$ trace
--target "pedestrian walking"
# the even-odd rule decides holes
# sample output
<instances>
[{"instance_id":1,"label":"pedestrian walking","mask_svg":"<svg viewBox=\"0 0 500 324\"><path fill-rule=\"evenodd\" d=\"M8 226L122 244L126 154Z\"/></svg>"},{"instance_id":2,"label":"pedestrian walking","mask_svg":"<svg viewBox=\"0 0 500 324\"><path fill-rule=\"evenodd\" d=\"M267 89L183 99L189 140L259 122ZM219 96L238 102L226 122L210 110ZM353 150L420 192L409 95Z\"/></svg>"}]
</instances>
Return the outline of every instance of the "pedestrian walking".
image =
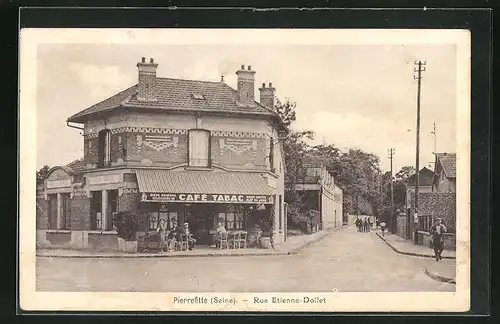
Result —
<instances>
[{"instance_id":1,"label":"pedestrian walking","mask_svg":"<svg viewBox=\"0 0 500 324\"><path fill-rule=\"evenodd\" d=\"M357 232L361 232L361 227L360 220L358 217L355 221L355 225L357 229Z\"/></svg>"},{"instance_id":2,"label":"pedestrian walking","mask_svg":"<svg viewBox=\"0 0 500 324\"><path fill-rule=\"evenodd\" d=\"M364 232L367 232L368 230L368 223L366 217L364 220L363 226Z\"/></svg>"},{"instance_id":3,"label":"pedestrian walking","mask_svg":"<svg viewBox=\"0 0 500 324\"><path fill-rule=\"evenodd\" d=\"M380 223L380 227L382 232L382 236L385 236L386 223L383 221Z\"/></svg>"},{"instance_id":4,"label":"pedestrian walking","mask_svg":"<svg viewBox=\"0 0 500 324\"><path fill-rule=\"evenodd\" d=\"M435 223L432 227L431 226L430 232L432 236L432 243L435 255L437 261L441 260L442 258L441 254L444 249L444 234L447 231L445 226L441 223L442 219L440 218L436 218Z\"/></svg>"}]
</instances>

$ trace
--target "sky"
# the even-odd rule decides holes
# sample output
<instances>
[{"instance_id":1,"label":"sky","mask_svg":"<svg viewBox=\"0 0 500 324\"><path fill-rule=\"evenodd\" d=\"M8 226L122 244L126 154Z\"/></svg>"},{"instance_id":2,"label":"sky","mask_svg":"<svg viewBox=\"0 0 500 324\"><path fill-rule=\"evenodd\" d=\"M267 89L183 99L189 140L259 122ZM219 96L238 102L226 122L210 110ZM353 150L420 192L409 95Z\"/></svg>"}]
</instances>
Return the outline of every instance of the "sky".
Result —
<instances>
[{"instance_id":1,"label":"sky","mask_svg":"<svg viewBox=\"0 0 500 324\"><path fill-rule=\"evenodd\" d=\"M279 44L275 45L259 44L143 44L139 46L130 44L107 43L103 44L39 44L37 50L37 132L37 167L63 165L83 156L83 139L80 131L66 126L68 117L136 83L138 76L136 64L142 57L153 58L158 65L157 76L163 77L215 81L219 81L222 74L227 85L236 87L236 70L243 64L255 70L255 97L260 98L258 89L263 82L272 82L280 101L288 98L296 103L297 120L292 126L296 129L306 129L315 131L315 139L311 144L333 144L343 151L357 148L379 156L383 171L389 170L388 149L395 148L394 173L406 165L415 165L416 119L416 104L417 82L413 78L414 60L426 61L426 70L423 74L421 93L421 123L420 166L433 167L428 163L434 161L434 138L431 132L435 122L437 131L437 152L456 152L457 66L457 47L452 44L407 45L319 44Z\"/></svg>"}]
</instances>

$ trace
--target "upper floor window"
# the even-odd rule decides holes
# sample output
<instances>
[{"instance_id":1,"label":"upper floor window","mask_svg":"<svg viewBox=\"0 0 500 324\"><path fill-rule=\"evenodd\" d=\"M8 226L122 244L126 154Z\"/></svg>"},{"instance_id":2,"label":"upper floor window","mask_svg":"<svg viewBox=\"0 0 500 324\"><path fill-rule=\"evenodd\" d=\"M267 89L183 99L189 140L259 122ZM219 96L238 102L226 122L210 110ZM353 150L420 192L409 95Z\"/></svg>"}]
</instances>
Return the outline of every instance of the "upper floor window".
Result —
<instances>
[{"instance_id":1,"label":"upper floor window","mask_svg":"<svg viewBox=\"0 0 500 324\"><path fill-rule=\"evenodd\" d=\"M210 167L210 132L206 130L193 129L189 131L189 166L202 167Z\"/></svg>"},{"instance_id":2,"label":"upper floor window","mask_svg":"<svg viewBox=\"0 0 500 324\"><path fill-rule=\"evenodd\" d=\"M275 171L274 160L274 140L272 137L270 140L270 148L269 157L270 171L273 172Z\"/></svg>"},{"instance_id":3,"label":"upper floor window","mask_svg":"<svg viewBox=\"0 0 500 324\"><path fill-rule=\"evenodd\" d=\"M99 167L104 167L109 166L109 164L111 160L110 158L111 152L110 146L111 142L111 133L109 129L104 129L99 132L98 137L98 144L99 150L98 148L99 159L98 161Z\"/></svg>"}]
</instances>

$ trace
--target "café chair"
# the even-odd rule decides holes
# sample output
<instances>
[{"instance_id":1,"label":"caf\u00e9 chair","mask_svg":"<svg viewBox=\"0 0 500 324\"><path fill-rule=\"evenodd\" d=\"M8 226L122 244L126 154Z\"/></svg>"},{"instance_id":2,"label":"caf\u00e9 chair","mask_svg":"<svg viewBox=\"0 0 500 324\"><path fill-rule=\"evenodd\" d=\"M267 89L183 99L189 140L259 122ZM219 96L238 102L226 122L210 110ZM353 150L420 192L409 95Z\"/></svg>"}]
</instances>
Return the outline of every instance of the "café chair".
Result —
<instances>
[{"instance_id":1,"label":"caf\u00e9 chair","mask_svg":"<svg viewBox=\"0 0 500 324\"><path fill-rule=\"evenodd\" d=\"M229 248L228 237L228 233L226 232L222 232L218 235L220 235L220 242L218 249L222 249L224 248L228 249Z\"/></svg>"},{"instance_id":2,"label":"caf\u00e9 chair","mask_svg":"<svg viewBox=\"0 0 500 324\"><path fill-rule=\"evenodd\" d=\"M180 251L184 251L188 250L189 246L188 239L189 239L187 234L181 234L180 239L180 241L178 243L178 247Z\"/></svg>"},{"instance_id":3,"label":"caf\u00e9 chair","mask_svg":"<svg viewBox=\"0 0 500 324\"><path fill-rule=\"evenodd\" d=\"M239 248L244 247L242 248L247 248L247 233L246 231L242 231L241 233L240 231L240 238L239 236L238 246Z\"/></svg>"},{"instance_id":4,"label":"caf\u00e9 chair","mask_svg":"<svg viewBox=\"0 0 500 324\"><path fill-rule=\"evenodd\" d=\"M229 232L228 235L228 247L232 249L236 249L237 240L236 237L237 233L235 232Z\"/></svg>"}]
</instances>

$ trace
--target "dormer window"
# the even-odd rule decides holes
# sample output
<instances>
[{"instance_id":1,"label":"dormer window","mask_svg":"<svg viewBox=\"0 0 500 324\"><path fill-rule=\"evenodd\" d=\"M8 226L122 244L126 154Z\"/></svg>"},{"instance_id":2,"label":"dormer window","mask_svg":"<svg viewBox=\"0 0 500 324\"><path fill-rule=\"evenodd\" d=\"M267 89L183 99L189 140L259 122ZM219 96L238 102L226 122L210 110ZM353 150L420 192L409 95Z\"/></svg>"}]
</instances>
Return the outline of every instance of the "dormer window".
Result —
<instances>
[{"instance_id":1,"label":"dormer window","mask_svg":"<svg viewBox=\"0 0 500 324\"><path fill-rule=\"evenodd\" d=\"M193 99L200 100L204 100L206 99L204 95L200 94L194 94L192 95Z\"/></svg>"}]
</instances>

